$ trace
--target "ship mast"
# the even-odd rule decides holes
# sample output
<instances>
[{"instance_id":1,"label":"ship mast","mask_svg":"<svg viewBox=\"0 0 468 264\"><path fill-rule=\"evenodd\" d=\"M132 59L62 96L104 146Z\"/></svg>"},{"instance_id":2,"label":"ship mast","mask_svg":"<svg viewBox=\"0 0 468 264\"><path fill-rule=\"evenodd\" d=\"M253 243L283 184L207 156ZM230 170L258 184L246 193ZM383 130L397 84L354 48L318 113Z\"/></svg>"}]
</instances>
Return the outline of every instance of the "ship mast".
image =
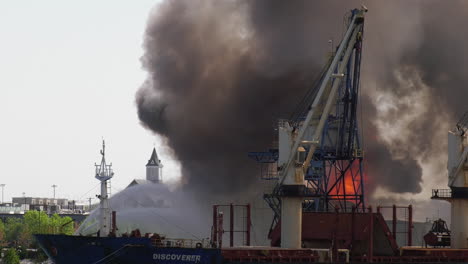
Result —
<instances>
[{"instance_id":1,"label":"ship mast","mask_svg":"<svg viewBox=\"0 0 468 264\"><path fill-rule=\"evenodd\" d=\"M108 181L113 177L114 173L112 169L112 164L108 165L106 164L105 155L105 143L103 139L102 151L101 149L100 154L102 155L101 164L95 164L96 171L95 174L95 178L101 182L101 194L96 196L100 199L100 206L99 227L98 236L107 236L110 232L110 215L108 199Z\"/></svg>"}]
</instances>

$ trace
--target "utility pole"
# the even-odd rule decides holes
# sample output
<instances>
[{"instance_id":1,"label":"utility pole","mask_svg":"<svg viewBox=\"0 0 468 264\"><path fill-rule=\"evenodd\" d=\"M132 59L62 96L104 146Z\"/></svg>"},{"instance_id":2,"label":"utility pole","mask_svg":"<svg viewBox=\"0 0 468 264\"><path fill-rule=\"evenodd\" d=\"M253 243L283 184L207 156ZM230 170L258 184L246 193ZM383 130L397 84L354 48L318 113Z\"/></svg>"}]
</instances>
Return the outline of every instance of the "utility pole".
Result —
<instances>
[{"instance_id":1,"label":"utility pole","mask_svg":"<svg viewBox=\"0 0 468 264\"><path fill-rule=\"evenodd\" d=\"M5 188L6 184L0 184L0 186L2 189L2 200L1 201L3 205L4 202L4 186Z\"/></svg>"},{"instance_id":2,"label":"utility pole","mask_svg":"<svg viewBox=\"0 0 468 264\"><path fill-rule=\"evenodd\" d=\"M89 202L89 206L88 211L91 211L91 202L93 198L91 197L88 198Z\"/></svg>"},{"instance_id":3,"label":"utility pole","mask_svg":"<svg viewBox=\"0 0 468 264\"><path fill-rule=\"evenodd\" d=\"M55 185L50 186L53 188L53 197L55 200L55 190L57 186L58 188L58 186L54 184Z\"/></svg>"},{"instance_id":4,"label":"utility pole","mask_svg":"<svg viewBox=\"0 0 468 264\"><path fill-rule=\"evenodd\" d=\"M25 192L22 192L22 193L24 200L24 206L23 204L24 207L25 212L26 210L26 199Z\"/></svg>"}]
</instances>

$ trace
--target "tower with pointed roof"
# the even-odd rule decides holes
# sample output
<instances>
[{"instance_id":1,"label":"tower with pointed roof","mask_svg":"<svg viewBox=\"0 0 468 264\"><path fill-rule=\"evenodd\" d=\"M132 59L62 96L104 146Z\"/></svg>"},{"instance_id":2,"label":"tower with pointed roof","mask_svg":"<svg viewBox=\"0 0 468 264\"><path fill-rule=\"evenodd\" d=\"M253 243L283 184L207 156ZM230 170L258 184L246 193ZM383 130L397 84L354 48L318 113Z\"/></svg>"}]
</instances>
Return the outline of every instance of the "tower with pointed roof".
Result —
<instances>
[{"instance_id":1,"label":"tower with pointed roof","mask_svg":"<svg viewBox=\"0 0 468 264\"><path fill-rule=\"evenodd\" d=\"M146 165L146 180L147 180L154 183L162 183L162 167L161 161L158 157L155 148L153 148L153 152L152 152L151 156Z\"/></svg>"}]
</instances>

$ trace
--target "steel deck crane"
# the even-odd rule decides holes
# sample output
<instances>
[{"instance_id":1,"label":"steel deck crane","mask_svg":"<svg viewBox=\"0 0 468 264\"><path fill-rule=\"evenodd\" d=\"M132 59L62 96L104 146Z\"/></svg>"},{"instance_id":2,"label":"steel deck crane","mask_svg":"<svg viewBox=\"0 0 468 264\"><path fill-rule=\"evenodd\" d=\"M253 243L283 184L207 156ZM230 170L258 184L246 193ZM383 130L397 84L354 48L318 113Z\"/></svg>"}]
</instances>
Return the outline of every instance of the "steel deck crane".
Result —
<instances>
[{"instance_id":1,"label":"steel deck crane","mask_svg":"<svg viewBox=\"0 0 468 264\"><path fill-rule=\"evenodd\" d=\"M302 211L328 211L338 209L344 211L349 211L353 208L364 210L364 192L363 185L361 140L359 136L357 110L359 91L364 15L368 9L364 8L352 10L348 19L347 29L339 46L327 64L316 83L304 98L291 118L279 122L278 133L278 154L274 149L267 152L253 152L248 155L262 163L277 162L278 174L276 186L272 193L263 196L273 210L274 218L271 229L281 220L281 246L285 248L301 248Z\"/></svg>"},{"instance_id":2,"label":"steel deck crane","mask_svg":"<svg viewBox=\"0 0 468 264\"><path fill-rule=\"evenodd\" d=\"M449 201L451 205L451 223L450 244L452 248L468 248L468 132L468 112L466 112L456 125L455 128L448 132L448 162L447 166L448 172L448 187L451 189L434 189L432 192L432 199L436 199Z\"/></svg>"}]
</instances>

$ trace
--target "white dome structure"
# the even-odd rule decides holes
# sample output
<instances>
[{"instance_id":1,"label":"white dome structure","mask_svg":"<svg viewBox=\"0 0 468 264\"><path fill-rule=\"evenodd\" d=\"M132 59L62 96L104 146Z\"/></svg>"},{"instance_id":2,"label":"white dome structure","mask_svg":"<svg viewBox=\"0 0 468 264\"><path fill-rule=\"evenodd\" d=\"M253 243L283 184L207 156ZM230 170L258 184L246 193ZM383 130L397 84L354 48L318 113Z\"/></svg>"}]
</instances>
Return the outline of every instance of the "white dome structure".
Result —
<instances>
[{"instance_id":1,"label":"white dome structure","mask_svg":"<svg viewBox=\"0 0 468 264\"><path fill-rule=\"evenodd\" d=\"M188 204L192 199L187 198L180 192L172 192L165 184L144 184L127 188L111 197L109 200L109 207L111 211L116 211L117 236L126 233L130 233L132 230L139 229L142 234L149 233L156 233L164 235L169 238L182 238L201 239L209 236L211 223L209 213L202 213L198 207L193 204ZM77 235L92 235L97 233L98 227L98 220L99 210L93 210L90 215L82 224L76 232Z\"/></svg>"}]
</instances>

